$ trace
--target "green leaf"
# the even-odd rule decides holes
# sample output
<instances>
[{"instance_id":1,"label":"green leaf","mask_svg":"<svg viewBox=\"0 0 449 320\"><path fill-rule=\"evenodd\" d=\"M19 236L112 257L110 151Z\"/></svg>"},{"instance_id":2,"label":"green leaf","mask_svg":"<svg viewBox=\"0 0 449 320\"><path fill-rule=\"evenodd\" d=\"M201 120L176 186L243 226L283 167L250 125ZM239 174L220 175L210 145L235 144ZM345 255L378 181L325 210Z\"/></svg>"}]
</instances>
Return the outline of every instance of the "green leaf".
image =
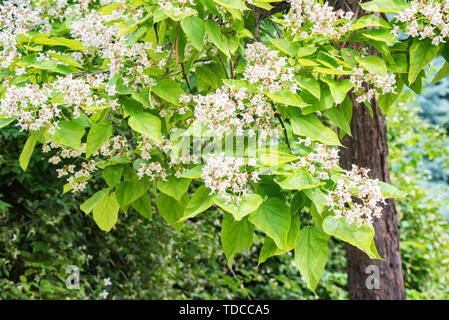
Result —
<instances>
[{"instance_id":1,"label":"green leaf","mask_svg":"<svg viewBox=\"0 0 449 320\"><path fill-rule=\"evenodd\" d=\"M249 10L241 0L213 0L213 1L222 6L227 8L243 10Z\"/></svg>"},{"instance_id":2,"label":"green leaf","mask_svg":"<svg viewBox=\"0 0 449 320\"><path fill-rule=\"evenodd\" d=\"M353 86L349 79L343 79L342 81L338 82L337 82L333 79L329 77L322 77L321 80L327 83L330 89L332 97L334 98L334 103L338 104L342 103L347 95L347 93Z\"/></svg>"},{"instance_id":3,"label":"green leaf","mask_svg":"<svg viewBox=\"0 0 449 320\"><path fill-rule=\"evenodd\" d=\"M270 38L269 40L276 48L285 53L291 56L295 56L299 48L299 47L298 43L290 41L291 40L286 39Z\"/></svg>"},{"instance_id":4,"label":"green leaf","mask_svg":"<svg viewBox=\"0 0 449 320\"><path fill-rule=\"evenodd\" d=\"M229 214L225 214L222 223L221 237L221 241L225 255L228 261L229 268L231 268L234 260L234 255L239 252L247 248L251 247L252 243L253 236L254 230L254 226L249 222L247 217L240 221L234 221L233 217Z\"/></svg>"},{"instance_id":5,"label":"green leaf","mask_svg":"<svg viewBox=\"0 0 449 320\"><path fill-rule=\"evenodd\" d=\"M361 3L360 5L365 11L378 12L383 12L388 13L386 12L396 13L400 11L404 11L405 9L410 7L410 5L404 1L402 0L373 0L375 1L370 1L365 3Z\"/></svg>"},{"instance_id":6,"label":"green leaf","mask_svg":"<svg viewBox=\"0 0 449 320\"><path fill-rule=\"evenodd\" d=\"M109 188L105 188L107 189L103 189L97 192L81 204L80 208L85 214L89 214L98 202L109 193Z\"/></svg>"},{"instance_id":7,"label":"green leaf","mask_svg":"<svg viewBox=\"0 0 449 320\"><path fill-rule=\"evenodd\" d=\"M326 198L326 194L319 188L315 188L311 189L307 189L303 191L309 199L315 204L315 208L317 209L317 212L321 214L324 210L324 208L327 202Z\"/></svg>"},{"instance_id":8,"label":"green leaf","mask_svg":"<svg viewBox=\"0 0 449 320\"><path fill-rule=\"evenodd\" d=\"M152 106L149 98L150 92L150 88L145 88L137 92L133 92L132 94L132 98L143 105L148 108L151 108Z\"/></svg>"},{"instance_id":9,"label":"green leaf","mask_svg":"<svg viewBox=\"0 0 449 320\"><path fill-rule=\"evenodd\" d=\"M73 149L76 150L81 150L81 140L84 135L85 130L82 125L75 121L61 120L59 123L58 128L53 135L49 134L48 137L54 142Z\"/></svg>"},{"instance_id":10,"label":"green leaf","mask_svg":"<svg viewBox=\"0 0 449 320\"><path fill-rule=\"evenodd\" d=\"M14 118L2 118L4 119L0 119L0 128L1 128L5 127L11 123L16 119Z\"/></svg>"},{"instance_id":11,"label":"green leaf","mask_svg":"<svg viewBox=\"0 0 449 320\"><path fill-rule=\"evenodd\" d=\"M37 140L37 135L33 134L28 137L28 138L20 155L19 160L20 166L24 172L25 171L26 171L28 165L36 144Z\"/></svg>"},{"instance_id":12,"label":"green leaf","mask_svg":"<svg viewBox=\"0 0 449 320\"><path fill-rule=\"evenodd\" d=\"M264 150L260 150L259 156L259 160L265 165L270 166L276 166L287 163L294 160L298 159L298 157L290 154L270 149L266 149Z\"/></svg>"},{"instance_id":13,"label":"green leaf","mask_svg":"<svg viewBox=\"0 0 449 320\"><path fill-rule=\"evenodd\" d=\"M157 141L162 141L161 128L161 120L157 117L147 112L142 112L130 117L128 123L131 128L137 132L138 132Z\"/></svg>"},{"instance_id":14,"label":"green leaf","mask_svg":"<svg viewBox=\"0 0 449 320\"><path fill-rule=\"evenodd\" d=\"M431 44L431 42L429 39L423 40L417 39L419 38L414 38L411 46L410 47L410 58L408 80L409 84L414 83L420 72L423 69L437 56L439 51L439 47Z\"/></svg>"},{"instance_id":15,"label":"green leaf","mask_svg":"<svg viewBox=\"0 0 449 320\"><path fill-rule=\"evenodd\" d=\"M398 78L396 84L396 90L395 88L396 93L391 93L381 94L377 100L380 108L382 112L385 116L387 115L390 109L390 108L394 103L400 94L403 88L404 84L402 80L402 78ZM415 81L415 83L417 82L419 81Z\"/></svg>"},{"instance_id":16,"label":"green leaf","mask_svg":"<svg viewBox=\"0 0 449 320\"><path fill-rule=\"evenodd\" d=\"M52 46L64 46L74 50L85 50L88 49L84 46L83 46L81 42L77 40L63 38L61 37L54 37L50 38L43 36L33 37L33 41L37 44L47 45Z\"/></svg>"},{"instance_id":17,"label":"green leaf","mask_svg":"<svg viewBox=\"0 0 449 320\"><path fill-rule=\"evenodd\" d=\"M265 236L264 242L259 255L258 263L259 265L264 262L269 258L276 255L280 255L285 253L295 248L296 240L300 232L300 222L298 216L293 216L291 222L287 238L287 247L283 249L277 247L274 241L269 237Z\"/></svg>"},{"instance_id":18,"label":"green leaf","mask_svg":"<svg viewBox=\"0 0 449 320\"><path fill-rule=\"evenodd\" d=\"M94 220L101 230L109 232L116 223L118 219L118 212L120 207L115 195L115 193L111 193L101 198L93 208L93 216Z\"/></svg>"},{"instance_id":19,"label":"green leaf","mask_svg":"<svg viewBox=\"0 0 449 320\"><path fill-rule=\"evenodd\" d=\"M203 47L204 41L204 22L201 18L194 16L188 16L181 21L181 26L183 30L192 43L195 48L199 51L201 51Z\"/></svg>"},{"instance_id":20,"label":"green leaf","mask_svg":"<svg viewBox=\"0 0 449 320\"><path fill-rule=\"evenodd\" d=\"M390 29L392 28L387 21L373 14L368 14L370 15L365 15L359 18L355 23L351 25L352 30L356 30L361 29L368 27L380 27L386 29ZM371 30L375 30L377 29L373 29Z\"/></svg>"},{"instance_id":21,"label":"green leaf","mask_svg":"<svg viewBox=\"0 0 449 320\"><path fill-rule=\"evenodd\" d=\"M131 203L131 206L141 215L146 218L150 219L152 216L151 199L148 193L144 193L140 198Z\"/></svg>"},{"instance_id":22,"label":"green leaf","mask_svg":"<svg viewBox=\"0 0 449 320\"><path fill-rule=\"evenodd\" d=\"M263 202L257 210L249 215L249 221L264 232L271 238L272 238L279 248L287 248L287 238L291 220L291 216L290 211L286 204L278 198L269 198Z\"/></svg>"},{"instance_id":23,"label":"green leaf","mask_svg":"<svg viewBox=\"0 0 449 320\"><path fill-rule=\"evenodd\" d=\"M319 230L311 226L307 226L301 230L296 242L294 262L295 264L306 281L307 286L310 290L314 291L319 280L323 272L328 259L328 236Z\"/></svg>"},{"instance_id":24,"label":"green leaf","mask_svg":"<svg viewBox=\"0 0 449 320\"><path fill-rule=\"evenodd\" d=\"M322 184L321 182L317 180L312 178L309 173L304 170L300 168L296 170L285 179L281 182L277 182L283 189L288 190L300 190L314 188Z\"/></svg>"},{"instance_id":25,"label":"green leaf","mask_svg":"<svg viewBox=\"0 0 449 320\"><path fill-rule=\"evenodd\" d=\"M399 190L395 187L390 184L380 181L378 181L378 184L383 195L388 198L403 198L407 196L407 193L404 192Z\"/></svg>"},{"instance_id":26,"label":"green leaf","mask_svg":"<svg viewBox=\"0 0 449 320\"><path fill-rule=\"evenodd\" d=\"M371 243L374 237L374 228L365 223L358 228L355 223L349 224L344 217L337 218L334 216L327 216L323 221L322 225L323 229L326 233L346 242L358 248L369 255L370 251Z\"/></svg>"},{"instance_id":27,"label":"green leaf","mask_svg":"<svg viewBox=\"0 0 449 320\"><path fill-rule=\"evenodd\" d=\"M436 75L432 81L431 84L433 84L439 81L448 76L449 76L449 64L446 60L443 66Z\"/></svg>"},{"instance_id":28,"label":"green leaf","mask_svg":"<svg viewBox=\"0 0 449 320\"><path fill-rule=\"evenodd\" d=\"M324 114L345 133L349 135L350 136L352 136L350 126L350 124L352 116L352 105L350 105L351 109L350 112L344 107L348 105L347 104L343 104L339 107L341 108L334 107L324 111Z\"/></svg>"},{"instance_id":29,"label":"green leaf","mask_svg":"<svg viewBox=\"0 0 449 320\"><path fill-rule=\"evenodd\" d=\"M298 110L290 109L288 112L290 116L292 128L293 132L297 135L308 137L315 141L319 141L328 145L335 145L342 146L335 132L329 128L323 125L319 119L315 116L311 114L306 116L300 115Z\"/></svg>"},{"instance_id":30,"label":"green leaf","mask_svg":"<svg viewBox=\"0 0 449 320\"><path fill-rule=\"evenodd\" d=\"M273 101L287 105L295 106L300 107L304 107L310 105L302 101L302 100L299 95L293 93L286 89L273 93L267 92L263 93Z\"/></svg>"},{"instance_id":31,"label":"green leaf","mask_svg":"<svg viewBox=\"0 0 449 320\"><path fill-rule=\"evenodd\" d=\"M363 68L367 70L375 73L383 77L387 75L387 67L384 61L380 58L378 56L370 55L371 56L361 57L355 56L357 57L355 57L357 61Z\"/></svg>"},{"instance_id":32,"label":"green leaf","mask_svg":"<svg viewBox=\"0 0 449 320\"><path fill-rule=\"evenodd\" d=\"M214 45L221 51L229 58L231 58L231 57L228 46L226 44L224 37L221 33L220 28L217 22L211 19L208 19L205 24L205 29L206 33Z\"/></svg>"},{"instance_id":33,"label":"green leaf","mask_svg":"<svg viewBox=\"0 0 449 320\"><path fill-rule=\"evenodd\" d=\"M168 178L167 176L167 181L162 181L164 180L160 179L157 181L157 188L162 192L174 198L178 201L180 201L182 197L188 190L189 185L191 181L190 179L180 178L179 179L173 176L169 176Z\"/></svg>"},{"instance_id":34,"label":"green leaf","mask_svg":"<svg viewBox=\"0 0 449 320\"><path fill-rule=\"evenodd\" d=\"M176 105L179 105L179 99L180 97L184 92L179 83L173 80L169 79L161 79L163 80L159 80L155 86L151 87L152 92L164 100Z\"/></svg>"},{"instance_id":35,"label":"green leaf","mask_svg":"<svg viewBox=\"0 0 449 320\"><path fill-rule=\"evenodd\" d=\"M159 212L166 222L168 223L178 231L182 228L183 222L178 222L182 217L185 210L186 206L189 201L189 198L187 193L182 196L181 201L177 201L177 200L163 193L160 193L157 198L156 204Z\"/></svg>"},{"instance_id":36,"label":"green leaf","mask_svg":"<svg viewBox=\"0 0 449 320\"><path fill-rule=\"evenodd\" d=\"M394 35L387 29L382 29L371 29L359 31L358 36L362 36L375 41L386 42L395 42L396 40Z\"/></svg>"},{"instance_id":37,"label":"green leaf","mask_svg":"<svg viewBox=\"0 0 449 320\"><path fill-rule=\"evenodd\" d=\"M320 87L319 83L314 79L312 78L304 78L297 81L297 82L300 87L306 90L312 94L312 95L318 99L320 99L321 96Z\"/></svg>"},{"instance_id":38,"label":"green leaf","mask_svg":"<svg viewBox=\"0 0 449 320\"><path fill-rule=\"evenodd\" d=\"M109 187L113 187L119 183L124 169L125 168L121 165L111 165L106 167L105 167L102 174L104 179L108 185Z\"/></svg>"},{"instance_id":39,"label":"green leaf","mask_svg":"<svg viewBox=\"0 0 449 320\"><path fill-rule=\"evenodd\" d=\"M203 165L199 165L197 166L187 170L182 174L181 173L180 177L190 179L197 179L201 177L203 167L205 166Z\"/></svg>"},{"instance_id":40,"label":"green leaf","mask_svg":"<svg viewBox=\"0 0 449 320\"><path fill-rule=\"evenodd\" d=\"M252 212L258 209L262 202L263 201L261 196L257 194L248 194L250 195L243 196L239 205L237 205L235 201L233 201L226 203L226 197L219 195L214 196L214 203L221 208L226 211L232 214L235 220L239 221Z\"/></svg>"},{"instance_id":41,"label":"green leaf","mask_svg":"<svg viewBox=\"0 0 449 320\"><path fill-rule=\"evenodd\" d=\"M110 122L106 121L100 121L93 124L87 136L86 145L86 158L89 158L92 154L96 152L98 148L99 148L108 141L112 134L112 126Z\"/></svg>"},{"instance_id":42,"label":"green leaf","mask_svg":"<svg viewBox=\"0 0 449 320\"><path fill-rule=\"evenodd\" d=\"M78 61L73 58L69 56L59 54L50 52L48 54L52 57L53 57L61 61L77 68L82 69L83 67Z\"/></svg>"},{"instance_id":43,"label":"green leaf","mask_svg":"<svg viewBox=\"0 0 449 320\"><path fill-rule=\"evenodd\" d=\"M210 208L214 203L214 196L209 195L210 189L204 186L197 189L190 200L187 204L184 214L180 221L184 221L190 218L194 217L199 214Z\"/></svg>"},{"instance_id":44,"label":"green leaf","mask_svg":"<svg viewBox=\"0 0 449 320\"><path fill-rule=\"evenodd\" d=\"M129 204L133 202L143 195L147 191L149 187L149 182L144 179L141 180L125 182L121 182L117 187L116 191L117 195L117 199L120 205L120 206L124 207Z\"/></svg>"}]
</instances>

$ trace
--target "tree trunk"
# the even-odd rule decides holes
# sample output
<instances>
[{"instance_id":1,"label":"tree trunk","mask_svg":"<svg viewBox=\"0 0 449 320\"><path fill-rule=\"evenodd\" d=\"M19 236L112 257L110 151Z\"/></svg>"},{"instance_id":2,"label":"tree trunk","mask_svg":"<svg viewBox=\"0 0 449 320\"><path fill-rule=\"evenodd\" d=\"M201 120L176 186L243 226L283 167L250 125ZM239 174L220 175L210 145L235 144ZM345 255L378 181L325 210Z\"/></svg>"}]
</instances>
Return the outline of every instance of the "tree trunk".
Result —
<instances>
[{"instance_id":1,"label":"tree trunk","mask_svg":"<svg viewBox=\"0 0 449 320\"><path fill-rule=\"evenodd\" d=\"M348 244L346 248L348 281L348 293L350 299L365 300L405 299L405 291L403 279L396 208L394 199L388 199L381 218L374 218L375 238L376 246L380 256L385 260L374 260L358 249ZM353 164L370 169L370 177L389 183L390 179L388 161L387 134L385 120L377 104L372 102L374 116L371 118L367 107L355 101L355 97L351 95L354 107L351 128L353 138L346 136L343 140L343 145L347 148L341 148L341 164L344 169L351 169ZM371 282L372 276L376 276L377 269L379 274L378 284Z\"/></svg>"}]
</instances>

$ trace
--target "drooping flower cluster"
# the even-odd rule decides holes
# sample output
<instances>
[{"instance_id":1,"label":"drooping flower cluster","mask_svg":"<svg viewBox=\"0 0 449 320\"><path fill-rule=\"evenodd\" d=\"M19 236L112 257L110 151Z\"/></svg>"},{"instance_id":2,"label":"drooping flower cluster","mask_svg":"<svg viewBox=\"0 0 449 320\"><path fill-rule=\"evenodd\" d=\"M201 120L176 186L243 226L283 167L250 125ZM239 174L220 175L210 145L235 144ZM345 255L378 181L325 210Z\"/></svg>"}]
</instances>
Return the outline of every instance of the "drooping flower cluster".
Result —
<instances>
[{"instance_id":1,"label":"drooping flower cluster","mask_svg":"<svg viewBox=\"0 0 449 320\"><path fill-rule=\"evenodd\" d=\"M136 148L138 150L140 150L141 154L140 153L141 158L145 160L149 160L152 158L151 153L151 151L158 150L166 154L172 149L172 146L170 140L164 139L163 138L161 142L158 142L152 139L145 136L142 136L142 140L139 141Z\"/></svg>"},{"instance_id":2,"label":"drooping flower cluster","mask_svg":"<svg viewBox=\"0 0 449 320\"><path fill-rule=\"evenodd\" d=\"M24 35L27 31L36 30L41 30L44 32L50 30L50 25L48 19L42 18L41 15L42 13L40 8L35 8L31 6L31 0L9 0L1 2L0 6L0 42L2 46L0 50L0 65L3 69L9 67L14 60L22 56L17 50L17 35Z\"/></svg>"},{"instance_id":3,"label":"drooping flower cluster","mask_svg":"<svg viewBox=\"0 0 449 320\"><path fill-rule=\"evenodd\" d=\"M158 65L162 66L166 63L166 58L162 58L157 61L152 61L147 52L147 50L153 51L159 53L163 51L157 45L154 49L151 42L128 44L124 36L118 37L119 33L119 25L118 21L124 17L129 21L140 21L144 16L144 10L140 8L136 10L129 10L128 6L124 4L118 6L109 14L103 15L94 10L85 16L75 21L71 25L71 33L74 38L80 40L85 46L89 48L93 47L98 49L102 58L108 59L109 65L109 75L111 78L119 72L122 67L125 67L128 60L133 60L124 73L131 77L124 78L125 85L131 84L134 89L137 89L139 84L145 86L149 86L154 85L154 79L143 73L145 69Z\"/></svg>"},{"instance_id":4,"label":"drooping flower cluster","mask_svg":"<svg viewBox=\"0 0 449 320\"><path fill-rule=\"evenodd\" d=\"M48 127L50 132L52 132L56 129L58 120L60 116L60 109L56 106L49 102L51 95L51 90L49 85L46 85L41 88L35 84L27 84L25 87L18 87L13 85L7 88L3 99L0 99L0 114L8 118L17 118L21 130L31 130L36 131L43 127Z\"/></svg>"},{"instance_id":5,"label":"drooping flower cluster","mask_svg":"<svg viewBox=\"0 0 449 320\"><path fill-rule=\"evenodd\" d=\"M106 24L118 18L115 14L109 15L101 15L95 11L92 12L81 18L73 22L70 27L72 36L82 42L85 47L93 47L102 48L116 37L118 30L118 23L110 25ZM121 11L119 6L114 12L121 13L123 9Z\"/></svg>"},{"instance_id":6,"label":"drooping flower cluster","mask_svg":"<svg viewBox=\"0 0 449 320\"><path fill-rule=\"evenodd\" d=\"M175 17L176 16L178 16L182 14L188 14L192 13L192 7L195 6L195 2L192 0L158 0L158 3L161 9L171 10L173 9Z\"/></svg>"},{"instance_id":7,"label":"drooping flower cluster","mask_svg":"<svg viewBox=\"0 0 449 320\"><path fill-rule=\"evenodd\" d=\"M92 154L92 158L87 161L83 161L79 164L76 160L71 164L63 163L63 159L79 159L86 151L86 143L82 143L81 148L79 151L67 148L59 144L52 142L48 142L42 146L42 150L47 153L53 150L57 151L49 159L49 163L56 165L60 164L64 165L56 170L59 178L66 177L66 179L72 189L72 192L83 191L87 186L88 180L97 169L98 156L101 159L105 159L117 156L124 156L130 147L129 143L125 136L120 135L112 137Z\"/></svg>"},{"instance_id":8,"label":"drooping flower cluster","mask_svg":"<svg viewBox=\"0 0 449 320\"><path fill-rule=\"evenodd\" d=\"M158 160L154 162L146 163L141 163L137 172L139 179L141 179L145 176L149 177L149 180L152 181L159 178L165 181L167 176L167 171Z\"/></svg>"},{"instance_id":9,"label":"drooping flower cluster","mask_svg":"<svg viewBox=\"0 0 449 320\"><path fill-rule=\"evenodd\" d=\"M418 37L421 39L427 38L432 39L432 44L437 45L441 42L446 42L449 36L449 1L443 0L440 2L432 0L426 1L420 0L422 1L410 1L410 8L407 8L403 11L397 13L396 18L398 22L407 23L406 32L413 37ZM397 24L392 31L396 35L400 28Z\"/></svg>"},{"instance_id":10,"label":"drooping flower cluster","mask_svg":"<svg viewBox=\"0 0 449 320\"><path fill-rule=\"evenodd\" d=\"M94 76L89 76L85 79L80 78L74 79L71 74L65 77L60 77L54 84L54 88L56 92L63 94L63 103L69 108L73 109L73 116L77 119L80 115L80 108L104 106L103 105L109 104L114 108L118 103L115 99L106 99L92 92L94 87L99 87L104 84L106 77L104 74L99 74ZM111 88L106 87L107 91L111 91ZM88 109L85 113L89 113Z\"/></svg>"},{"instance_id":11,"label":"drooping flower cluster","mask_svg":"<svg viewBox=\"0 0 449 320\"><path fill-rule=\"evenodd\" d=\"M254 171L248 172L242 169L245 164L244 159L239 157L226 156L224 152L219 154L215 154L208 159L206 165L203 167L201 177L204 180L205 186L211 189L211 194L217 193L225 197L227 201L236 200L237 204L241 202L241 197L247 194L248 190L246 186L249 178L255 182L259 181L258 172ZM234 196L229 195L227 191L233 192Z\"/></svg>"},{"instance_id":12,"label":"drooping flower cluster","mask_svg":"<svg viewBox=\"0 0 449 320\"><path fill-rule=\"evenodd\" d=\"M260 42L255 42L251 44L248 44L245 50L247 65L244 72L244 79L249 81L250 84L261 83L259 87L262 90L267 90L272 93L277 92L283 89L288 88L291 92L296 93L298 86L292 77L294 76L292 67L288 67L287 58L285 57L278 57L279 51L270 49Z\"/></svg>"},{"instance_id":13,"label":"drooping flower cluster","mask_svg":"<svg viewBox=\"0 0 449 320\"><path fill-rule=\"evenodd\" d=\"M89 161L83 161L80 165L76 165L76 161L71 164L65 164L60 168L56 169L59 178L68 176L66 179L72 189L72 192L83 191L87 185L87 179L91 177L92 173L96 170L96 163L93 159ZM49 152L53 149L57 150L53 156L48 159L50 164L57 165L63 161L63 159L78 158L85 152L86 144L82 144L82 147L80 151L66 148L63 146L53 142L46 143L42 147L43 152Z\"/></svg>"},{"instance_id":14,"label":"drooping flower cluster","mask_svg":"<svg viewBox=\"0 0 449 320\"><path fill-rule=\"evenodd\" d=\"M285 26L291 31L293 35L297 35L301 38L307 38L318 35L326 36L336 40L340 39L342 35L349 31L354 13L341 10L334 11L334 8L325 1L322 5L320 1L310 0L289 0L291 8L289 12L284 15Z\"/></svg>"},{"instance_id":15,"label":"drooping flower cluster","mask_svg":"<svg viewBox=\"0 0 449 320\"><path fill-rule=\"evenodd\" d=\"M313 152L308 153L306 156L302 156L296 161L292 163L292 168L305 168L309 172L311 176L315 176L322 180L327 180L330 178L329 174L329 170L333 169L338 168L338 164L339 156L338 154L339 150L334 148L330 148L323 144L318 144L318 143L314 145ZM304 139L300 138L298 142L303 143L307 147L312 144L311 139L308 137Z\"/></svg>"},{"instance_id":16,"label":"drooping flower cluster","mask_svg":"<svg viewBox=\"0 0 449 320\"><path fill-rule=\"evenodd\" d=\"M107 105L113 108L118 105L118 100L110 98L107 100L94 92L93 89L104 85L105 75L100 74L88 76L85 80L80 78L76 79L70 74L64 77L58 77L55 82L45 84L41 87L36 84L28 84L22 87L18 87L14 85L7 87L4 97L0 101L0 114L9 118L17 118L18 124L22 130L31 130L36 131L42 128L48 128L50 133L54 133L61 115L61 111L60 106L63 105L71 110L75 119L80 116L80 108L95 107ZM106 85L106 89L111 93L115 92ZM90 115L89 108L84 111Z\"/></svg>"},{"instance_id":17,"label":"drooping flower cluster","mask_svg":"<svg viewBox=\"0 0 449 320\"><path fill-rule=\"evenodd\" d=\"M268 130L272 125L272 119L274 112L271 106L264 96L260 93L254 94L247 93L247 88L236 88L233 86L225 85L214 93L203 96L199 95L182 96L182 102L187 102L191 100L195 103L194 111L194 115L196 119L205 124L218 136L222 137L224 133L231 130L235 130L237 135L242 135L244 130L248 128L250 136L255 134L255 130L259 129L263 131L264 129Z\"/></svg>"},{"instance_id":18,"label":"drooping flower cluster","mask_svg":"<svg viewBox=\"0 0 449 320\"><path fill-rule=\"evenodd\" d=\"M378 90L382 90L382 94L391 93L395 93L396 83L395 74L388 74L385 76L381 76L373 72L364 70L363 68L354 68L350 80L354 85L354 91L357 96L356 101L360 103L368 101L369 102L373 99L377 99L380 94ZM373 88L368 88L370 84Z\"/></svg>"},{"instance_id":19,"label":"drooping flower cluster","mask_svg":"<svg viewBox=\"0 0 449 320\"><path fill-rule=\"evenodd\" d=\"M381 204L385 203L385 198L382 193L377 179L370 179L368 176L369 169L359 168L353 164L352 170L348 171L338 180L335 190L329 192L326 198L328 207L335 213L336 217L345 217L348 223L356 222L357 227L365 223L372 225L373 221L373 217L380 217L382 213L382 209Z\"/></svg>"},{"instance_id":20,"label":"drooping flower cluster","mask_svg":"<svg viewBox=\"0 0 449 320\"><path fill-rule=\"evenodd\" d=\"M168 170L175 167L177 163L162 161L168 158L168 154L172 149L172 145L170 140L164 138L159 142L145 136L142 136L142 138L137 144L136 149L136 153L138 153L142 159L147 160L147 161L152 160L152 162L141 163L137 172L139 179L142 179L146 175L150 181L160 178L165 181L168 174L169 174ZM162 155L163 160L159 161L160 156ZM180 174L178 169L175 174Z\"/></svg>"}]
</instances>

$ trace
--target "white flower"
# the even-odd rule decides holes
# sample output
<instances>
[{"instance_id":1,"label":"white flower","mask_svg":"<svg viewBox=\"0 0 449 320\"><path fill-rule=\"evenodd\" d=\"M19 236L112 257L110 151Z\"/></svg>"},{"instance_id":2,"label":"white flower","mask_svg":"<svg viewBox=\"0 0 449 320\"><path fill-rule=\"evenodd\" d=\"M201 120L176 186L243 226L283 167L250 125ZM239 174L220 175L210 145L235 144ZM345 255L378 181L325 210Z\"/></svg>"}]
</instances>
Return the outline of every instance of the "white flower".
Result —
<instances>
[{"instance_id":1,"label":"white flower","mask_svg":"<svg viewBox=\"0 0 449 320\"><path fill-rule=\"evenodd\" d=\"M108 278L106 278L102 281L104 281L104 285L107 286L111 285L112 283L110 280L109 276Z\"/></svg>"},{"instance_id":2,"label":"white flower","mask_svg":"<svg viewBox=\"0 0 449 320\"><path fill-rule=\"evenodd\" d=\"M100 296L104 299L106 299L109 293L105 290L103 290L100 294Z\"/></svg>"}]
</instances>

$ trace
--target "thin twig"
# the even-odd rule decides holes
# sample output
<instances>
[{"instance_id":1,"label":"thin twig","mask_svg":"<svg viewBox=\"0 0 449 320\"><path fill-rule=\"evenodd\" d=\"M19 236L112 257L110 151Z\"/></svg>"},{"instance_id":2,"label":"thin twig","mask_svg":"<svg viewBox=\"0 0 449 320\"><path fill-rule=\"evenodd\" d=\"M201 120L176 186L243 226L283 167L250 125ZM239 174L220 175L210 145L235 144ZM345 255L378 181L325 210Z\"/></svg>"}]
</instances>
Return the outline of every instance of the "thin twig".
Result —
<instances>
[{"instance_id":1,"label":"thin twig","mask_svg":"<svg viewBox=\"0 0 449 320\"><path fill-rule=\"evenodd\" d=\"M188 79L187 75L184 68L184 65L181 61L182 72L187 85L190 93L192 93L192 92Z\"/></svg>"},{"instance_id":2,"label":"thin twig","mask_svg":"<svg viewBox=\"0 0 449 320\"><path fill-rule=\"evenodd\" d=\"M226 68L219 54L217 56L221 64L226 76L226 78L229 78Z\"/></svg>"},{"instance_id":3,"label":"thin twig","mask_svg":"<svg viewBox=\"0 0 449 320\"><path fill-rule=\"evenodd\" d=\"M277 111L274 105L272 103L272 107L275 112L275 117L278 119L280 123L283 128L284 135L286 142L287 145L290 151L292 150L290 145L289 142L287 131L285 125L281 116Z\"/></svg>"},{"instance_id":4,"label":"thin twig","mask_svg":"<svg viewBox=\"0 0 449 320\"><path fill-rule=\"evenodd\" d=\"M230 59L229 62L230 67L230 71L231 79L232 79L236 78L234 77L234 73L232 59Z\"/></svg>"},{"instance_id":5,"label":"thin twig","mask_svg":"<svg viewBox=\"0 0 449 320\"><path fill-rule=\"evenodd\" d=\"M110 72L110 69L106 69L104 70L98 71L90 73L78 72L76 72L72 73L73 77L73 79L80 77L90 76L105 73Z\"/></svg>"},{"instance_id":6,"label":"thin twig","mask_svg":"<svg viewBox=\"0 0 449 320\"><path fill-rule=\"evenodd\" d=\"M281 32L278 26L270 19L269 20L275 29L277 34L280 39L284 38L283 37Z\"/></svg>"},{"instance_id":7,"label":"thin twig","mask_svg":"<svg viewBox=\"0 0 449 320\"><path fill-rule=\"evenodd\" d=\"M240 282L241 286L241 288L242 288L246 295L248 300L252 300L251 296L249 294L241 281L237 276L231 267L230 270L235 279Z\"/></svg>"}]
</instances>

